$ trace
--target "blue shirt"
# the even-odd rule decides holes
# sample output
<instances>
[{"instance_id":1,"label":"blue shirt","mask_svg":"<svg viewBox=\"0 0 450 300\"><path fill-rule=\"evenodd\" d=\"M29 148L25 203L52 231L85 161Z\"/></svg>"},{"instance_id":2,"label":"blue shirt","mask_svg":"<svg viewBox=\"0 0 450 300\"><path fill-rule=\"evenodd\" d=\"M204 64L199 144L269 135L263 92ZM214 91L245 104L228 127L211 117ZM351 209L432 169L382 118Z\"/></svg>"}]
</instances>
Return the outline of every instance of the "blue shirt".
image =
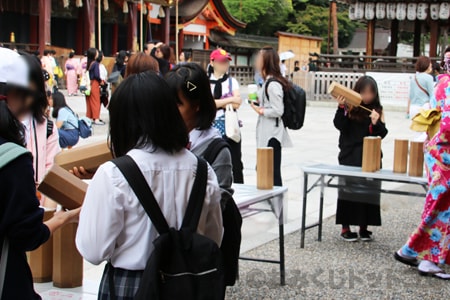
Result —
<instances>
[{"instance_id":1,"label":"blue shirt","mask_svg":"<svg viewBox=\"0 0 450 300\"><path fill-rule=\"evenodd\" d=\"M434 94L434 84L433 77L426 73L416 73L415 77L412 78L410 88L410 94L409 96L411 101L411 105L415 105L422 106L427 103L429 103L432 98ZM416 78L421 87L428 92L428 95L421 89L417 83L415 78Z\"/></svg>"},{"instance_id":2,"label":"blue shirt","mask_svg":"<svg viewBox=\"0 0 450 300\"><path fill-rule=\"evenodd\" d=\"M67 107L64 107L59 110L57 118L57 122L63 122L61 129L65 130L69 130L78 129L78 119L72 111Z\"/></svg>"}]
</instances>

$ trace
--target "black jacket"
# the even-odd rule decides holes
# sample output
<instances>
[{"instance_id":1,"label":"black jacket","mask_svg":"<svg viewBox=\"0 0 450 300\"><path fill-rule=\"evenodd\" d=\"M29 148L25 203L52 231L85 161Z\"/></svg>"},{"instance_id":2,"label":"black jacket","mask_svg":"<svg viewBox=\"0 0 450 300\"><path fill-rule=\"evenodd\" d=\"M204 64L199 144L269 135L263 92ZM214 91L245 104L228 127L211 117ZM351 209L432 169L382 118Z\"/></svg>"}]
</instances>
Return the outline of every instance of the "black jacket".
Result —
<instances>
[{"instance_id":1,"label":"black jacket","mask_svg":"<svg viewBox=\"0 0 450 300\"><path fill-rule=\"evenodd\" d=\"M10 245L3 294L2 300L17 299L42 299L34 291L31 271L28 265L25 251L32 251L49 239L50 235L48 227L43 224L43 209L39 208L39 202L36 195L36 190L31 155L22 155L1 169L0 170L0 246L5 236L9 239ZM6 142L4 139L0 138L0 145Z\"/></svg>"}]
</instances>

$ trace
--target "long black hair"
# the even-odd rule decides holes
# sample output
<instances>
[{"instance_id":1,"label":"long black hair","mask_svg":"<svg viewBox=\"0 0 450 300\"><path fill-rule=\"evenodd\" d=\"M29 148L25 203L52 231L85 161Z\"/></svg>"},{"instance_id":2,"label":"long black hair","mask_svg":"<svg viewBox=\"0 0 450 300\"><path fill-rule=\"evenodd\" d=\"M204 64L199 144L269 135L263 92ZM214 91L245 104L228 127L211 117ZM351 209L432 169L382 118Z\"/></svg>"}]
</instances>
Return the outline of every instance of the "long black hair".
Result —
<instances>
[{"instance_id":1,"label":"long black hair","mask_svg":"<svg viewBox=\"0 0 450 300\"><path fill-rule=\"evenodd\" d=\"M169 153L174 153L180 151L187 145L189 140L186 126L178 109L175 98L165 80L156 73L151 71L142 73L130 75L120 84L113 94L109 105L110 127L110 135L111 147L113 154L117 157L123 156L129 151L134 148L142 148L146 146L152 146L152 150L161 149Z\"/></svg>"},{"instance_id":2,"label":"long black hair","mask_svg":"<svg viewBox=\"0 0 450 300\"><path fill-rule=\"evenodd\" d=\"M269 46L265 46L260 50L260 54L262 57L263 63L262 67L261 74L266 81L270 75L279 82L282 86L285 92L291 85L289 81L284 77L282 75L280 68L280 60L279 56L277 52L274 48Z\"/></svg>"},{"instance_id":3,"label":"long black hair","mask_svg":"<svg viewBox=\"0 0 450 300\"><path fill-rule=\"evenodd\" d=\"M203 130L210 128L215 118L217 110L215 102L211 92L209 79L204 70L198 65L194 63L187 63L177 66L166 74L166 80L170 88L174 93L178 103L181 104L178 94L181 92L186 99L193 105L198 107L196 129Z\"/></svg>"},{"instance_id":4,"label":"long black hair","mask_svg":"<svg viewBox=\"0 0 450 300\"><path fill-rule=\"evenodd\" d=\"M30 83L34 83L36 87L36 91L34 94L34 100L32 105L31 110L33 117L38 123L43 123L45 120L46 122L45 113L48 107L48 100L46 94L45 81L40 61L37 57L30 55L26 53L20 53L24 58L28 64L29 68L30 76Z\"/></svg>"},{"instance_id":5,"label":"long black hair","mask_svg":"<svg viewBox=\"0 0 450 300\"><path fill-rule=\"evenodd\" d=\"M87 70L90 70L91 65L96 59L97 54L98 50L95 48L89 48L87 51Z\"/></svg>"},{"instance_id":6,"label":"long black hair","mask_svg":"<svg viewBox=\"0 0 450 300\"><path fill-rule=\"evenodd\" d=\"M354 92L360 93L368 87L370 88L375 95L375 97L371 103L367 105L363 104L363 105L371 110L375 109L381 115L383 108L380 99L379 93L378 86L374 78L370 76L363 76L359 78L354 87ZM349 115L351 119L359 120L363 120L368 118L369 113L365 110L359 107L353 107Z\"/></svg>"},{"instance_id":7,"label":"long black hair","mask_svg":"<svg viewBox=\"0 0 450 300\"><path fill-rule=\"evenodd\" d=\"M7 105L6 99L9 91L10 90L5 83L0 83L0 136L9 142L12 142L25 147L25 136L24 127L20 121L15 117L9 109Z\"/></svg>"},{"instance_id":8,"label":"long black hair","mask_svg":"<svg viewBox=\"0 0 450 300\"><path fill-rule=\"evenodd\" d=\"M52 115L55 120L58 116L59 110L65 107L68 107L64 96L61 92L57 91L58 92L53 93L52 97L53 101L53 109Z\"/></svg>"}]
</instances>

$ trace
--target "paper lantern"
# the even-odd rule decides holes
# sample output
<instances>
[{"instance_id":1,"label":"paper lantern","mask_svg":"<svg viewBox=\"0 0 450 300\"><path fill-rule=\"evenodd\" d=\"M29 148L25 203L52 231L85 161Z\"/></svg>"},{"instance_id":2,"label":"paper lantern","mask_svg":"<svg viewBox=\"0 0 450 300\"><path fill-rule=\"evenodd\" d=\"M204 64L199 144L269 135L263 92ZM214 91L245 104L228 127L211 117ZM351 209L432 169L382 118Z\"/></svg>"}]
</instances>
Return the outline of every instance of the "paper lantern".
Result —
<instances>
[{"instance_id":1,"label":"paper lantern","mask_svg":"<svg viewBox=\"0 0 450 300\"><path fill-rule=\"evenodd\" d=\"M377 3L376 6L376 18L380 20L383 19L385 19L386 15L386 4L382 2L383 3Z\"/></svg>"},{"instance_id":2,"label":"paper lantern","mask_svg":"<svg viewBox=\"0 0 450 300\"><path fill-rule=\"evenodd\" d=\"M83 5L83 1L81 0L76 0L76 7L82 7Z\"/></svg>"},{"instance_id":3,"label":"paper lantern","mask_svg":"<svg viewBox=\"0 0 450 300\"><path fill-rule=\"evenodd\" d=\"M397 4L396 13L396 19L402 21L406 19L407 9L407 4L405 3L399 3Z\"/></svg>"},{"instance_id":4,"label":"paper lantern","mask_svg":"<svg viewBox=\"0 0 450 300\"><path fill-rule=\"evenodd\" d=\"M63 6L64 8L68 8L69 6L69 0L63 0Z\"/></svg>"},{"instance_id":5,"label":"paper lantern","mask_svg":"<svg viewBox=\"0 0 450 300\"><path fill-rule=\"evenodd\" d=\"M349 19L352 20L356 20L356 16L355 13L356 15L355 9L356 11L356 5L354 4L350 4L349 7Z\"/></svg>"},{"instance_id":6,"label":"paper lantern","mask_svg":"<svg viewBox=\"0 0 450 300\"><path fill-rule=\"evenodd\" d=\"M373 20L375 17L375 3L370 3L372 2L365 4L365 19L368 20Z\"/></svg>"},{"instance_id":7,"label":"paper lantern","mask_svg":"<svg viewBox=\"0 0 450 300\"><path fill-rule=\"evenodd\" d=\"M125 1L124 0L123 7L123 13L126 14L129 12L128 3Z\"/></svg>"},{"instance_id":8,"label":"paper lantern","mask_svg":"<svg viewBox=\"0 0 450 300\"><path fill-rule=\"evenodd\" d=\"M440 6L440 13L439 15L440 19L446 20L450 18L450 4L448 3L441 3Z\"/></svg>"},{"instance_id":9,"label":"paper lantern","mask_svg":"<svg viewBox=\"0 0 450 300\"><path fill-rule=\"evenodd\" d=\"M436 3L434 3L430 5L430 16L432 20L438 20L439 18L439 13L440 5Z\"/></svg>"},{"instance_id":10,"label":"paper lantern","mask_svg":"<svg viewBox=\"0 0 450 300\"><path fill-rule=\"evenodd\" d=\"M158 16L161 18L165 18L165 12L163 6L161 6L160 5L159 10Z\"/></svg>"},{"instance_id":11,"label":"paper lantern","mask_svg":"<svg viewBox=\"0 0 450 300\"><path fill-rule=\"evenodd\" d=\"M441 3L440 6L440 10L439 15L440 19L446 20L450 18L450 3Z\"/></svg>"},{"instance_id":12,"label":"paper lantern","mask_svg":"<svg viewBox=\"0 0 450 300\"><path fill-rule=\"evenodd\" d=\"M103 0L103 3L104 11L108 11L109 9L109 1L107 0Z\"/></svg>"},{"instance_id":13,"label":"paper lantern","mask_svg":"<svg viewBox=\"0 0 450 300\"><path fill-rule=\"evenodd\" d=\"M364 14L365 10L364 11L365 3L359 2L356 3L355 12L355 18L359 20L360 20L364 18Z\"/></svg>"},{"instance_id":14,"label":"paper lantern","mask_svg":"<svg viewBox=\"0 0 450 300\"><path fill-rule=\"evenodd\" d=\"M409 3L407 7L407 19L411 21L412 21L416 20L417 16L417 4L415 3Z\"/></svg>"},{"instance_id":15,"label":"paper lantern","mask_svg":"<svg viewBox=\"0 0 450 300\"><path fill-rule=\"evenodd\" d=\"M386 13L387 19L392 20L396 19L396 12L397 4L395 3L388 3L386 9Z\"/></svg>"},{"instance_id":16,"label":"paper lantern","mask_svg":"<svg viewBox=\"0 0 450 300\"><path fill-rule=\"evenodd\" d=\"M427 16L428 3L419 3L417 6L417 19L422 20L426 20Z\"/></svg>"}]
</instances>

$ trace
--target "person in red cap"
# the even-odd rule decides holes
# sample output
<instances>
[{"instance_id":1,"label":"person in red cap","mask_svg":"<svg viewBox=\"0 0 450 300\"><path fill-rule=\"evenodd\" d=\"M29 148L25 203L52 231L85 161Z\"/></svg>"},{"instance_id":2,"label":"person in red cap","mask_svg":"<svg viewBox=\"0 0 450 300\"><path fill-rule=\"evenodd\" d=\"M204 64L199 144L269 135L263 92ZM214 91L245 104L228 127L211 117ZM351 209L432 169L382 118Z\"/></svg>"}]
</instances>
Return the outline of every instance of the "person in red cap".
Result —
<instances>
[{"instance_id":1,"label":"person in red cap","mask_svg":"<svg viewBox=\"0 0 450 300\"><path fill-rule=\"evenodd\" d=\"M210 56L210 66L208 70L211 85L211 89L218 109L214 125L220 132L229 145L231 150L233 169L233 183L244 183L243 172L241 141L236 142L228 138L225 133L225 116L224 112L227 105L231 104L236 111L239 108L242 102L239 89L239 84L236 79L232 77L228 74L230 65L231 57L229 53L222 49L215 49Z\"/></svg>"}]
</instances>

